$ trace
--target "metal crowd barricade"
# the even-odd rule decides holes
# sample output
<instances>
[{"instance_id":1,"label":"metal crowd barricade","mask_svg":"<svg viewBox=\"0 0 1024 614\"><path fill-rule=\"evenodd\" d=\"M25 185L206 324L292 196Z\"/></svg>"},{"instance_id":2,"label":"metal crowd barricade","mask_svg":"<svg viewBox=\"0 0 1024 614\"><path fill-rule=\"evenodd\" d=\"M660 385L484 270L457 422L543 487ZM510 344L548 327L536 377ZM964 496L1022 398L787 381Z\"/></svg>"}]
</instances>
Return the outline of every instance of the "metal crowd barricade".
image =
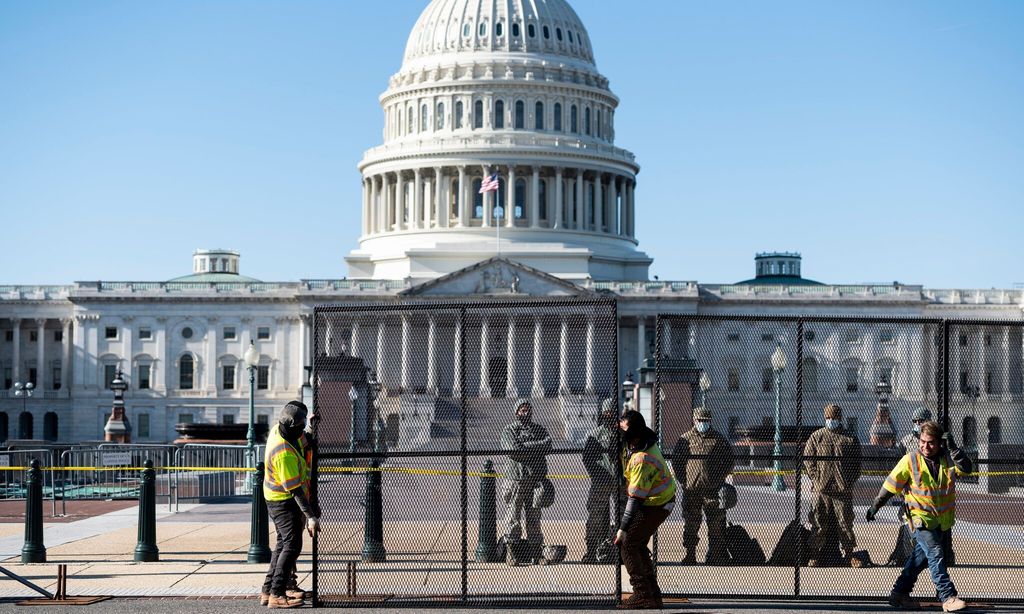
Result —
<instances>
[{"instance_id":1,"label":"metal crowd barricade","mask_svg":"<svg viewBox=\"0 0 1024 614\"><path fill-rule=\"evenodd\" d=\"M42 467L51 467L54 463L54 449L15 449L9 448L5 451L0 452L0 500L23 500L26 496L25 473L24 469L8 469L12 467L28 467L32 460L38 460ZM56 509L54 493L55 476L54 472L44 472L44 480L43 497L51 499L52 514L56 516Z\"/></svg>"},{"instance_id":2,"label":"metal crowd barricade","mask_svg":"<svg viewBox=\"0 0 1024 614\"><path fill-rule=\"evenodd\" d=\"M70 499L78 500L115 499L133 499L139 496L140 473L138 469L146 460L151 460L157 469L156 497L158 501L164 496L170 508L173 497L171 480L167 478L167 468L173 463L176 446L170 445L124 444L102 444L95 448L76 448L64 451L61 455L58 470L61 475L54 490L61 498L62 513L66 514L66 501Z\"/></svg>"},{"instance_id":3,"label":"metal crowd barricade","mask_svg":"<svg viewBox=\"0 0 1024 614\"><path fill-rule=\"evenodd\" d=\"M251 495L252 473L243 469L251 467L262 459L264 446L259 444L254 450L254 460L247 459L248 447L244 445L186 444L175 452L173 478L176 511L181 500L224 499L237 498L241 500Z\"/></svg>"}]
</instances>

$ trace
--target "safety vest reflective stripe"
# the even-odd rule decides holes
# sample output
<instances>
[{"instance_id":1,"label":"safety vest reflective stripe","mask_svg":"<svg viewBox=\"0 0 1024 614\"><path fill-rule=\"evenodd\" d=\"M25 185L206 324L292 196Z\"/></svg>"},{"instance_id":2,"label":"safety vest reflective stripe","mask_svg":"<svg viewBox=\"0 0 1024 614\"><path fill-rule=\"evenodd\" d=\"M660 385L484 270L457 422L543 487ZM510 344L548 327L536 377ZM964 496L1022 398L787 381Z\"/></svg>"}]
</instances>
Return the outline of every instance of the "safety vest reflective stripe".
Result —
<instances>
[{"instance_id":1,"label":"safety vest reflective stripe","mask_svg":"<svg viewBox=\"0 0 1024 614\"><path fill-rule=\"evenodd\" d=\"M672 483L672 478L665 466L658 458L645 452L642 452L634 455L629 462L631 469L636 470L636 465L641 465L640 469L642 473L645 465L652 468L660 479L659 482L648 489L643 489L637 486L631 484L627 486L627 494L640 498L647 498L665 491Z\"/></svg>"},{"instance_id":2,"label":"safety vest reflective stripe","mask_svg":"<svg viewBox=\"0 0 1024 614\"><path fill-rule=\"evenodd\" d=\"M927 521L934 521L944 528L950 527L954 520L953 515L955 511L955 469L948 466L942 457L936 464L936 475L926 474L922 468L925 461L921 453L910 453L909 458L909 467L911 475L911 481L905 492L905 501L911 512Z\"/></svg>"},{"instance_id":3,"label":"safety vest reflective stripe","mask_svg":"<svg viewBox=\"0 0 1024 614\"><path fill-rule=\"evenodd\" d=\"M896 491L900 491L904 490L907 486L908 482L904 481L898 481L893 479L892 476L888 476L884 482Z\"/></svg>"},{"instance_id":4,"label":"safety vest reflective stripe","mask_svg":"<svg viewBox=\"0 0 1024 614\"><path fill-rule=\"evenodd\" d=\"M263 483L264 493L268 501L275 501L286 500L292 496L291 491L301 487L307 490L308 468L304 447L300 439L298 448L294 447L282 437L277 426L271 429L267 444L267 450L265 456L265 477Z\"/></svg>"}]
</instances>

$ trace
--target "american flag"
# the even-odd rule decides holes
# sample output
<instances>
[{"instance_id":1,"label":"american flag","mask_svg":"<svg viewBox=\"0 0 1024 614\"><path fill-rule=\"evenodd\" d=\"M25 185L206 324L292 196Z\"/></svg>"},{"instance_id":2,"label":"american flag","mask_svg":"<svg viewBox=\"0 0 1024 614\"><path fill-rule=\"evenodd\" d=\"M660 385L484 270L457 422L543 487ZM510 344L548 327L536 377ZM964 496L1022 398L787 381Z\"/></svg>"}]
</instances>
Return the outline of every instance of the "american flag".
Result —
<instances>
[{"instance_id":1,"label":"american flag","mask_svg":"<svg viewBox=\"0 0 1024 614\"><path fill-rule=\"evenodd\" d=\"M479 191L482 194L487 192L498 191L499 187L499 176L496 171L489 176L484 178L482 182Z\"/></svg>"}]
</instances>

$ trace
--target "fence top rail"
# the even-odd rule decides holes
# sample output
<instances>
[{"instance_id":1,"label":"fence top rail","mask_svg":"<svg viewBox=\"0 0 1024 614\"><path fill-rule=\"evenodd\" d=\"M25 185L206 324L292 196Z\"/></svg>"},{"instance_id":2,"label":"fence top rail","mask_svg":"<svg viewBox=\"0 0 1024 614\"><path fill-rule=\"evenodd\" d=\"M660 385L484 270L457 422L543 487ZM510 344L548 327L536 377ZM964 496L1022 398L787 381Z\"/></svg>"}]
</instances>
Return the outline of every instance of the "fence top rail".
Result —
<instances>
[{"instance_id":1,"label":"fence top rail","mask_svg":"<svg viewBox=\"0 0 1024 614\"><path fill-rule=\"evenodd\" d=\"M245 444L221 444L199 443L186 443L180 449L191 448L205 448L241 450L247 450L248 446ZM254 444L254 448L264 447L264 444Z\"/></svg>"},{"instance_id":2,"label":"fence top rail","mask_svg":"<svg viewBox=\"0 0 1024 614\"><path fill-rule=\"evenodd\" d=\"M782 322L793 323L845 323L888 324L915 324L989 326L997 327L1001 326L1024 327L1024 318L1015 320L970 319L964 318L951 319L935 318L889 317L777 315L737 314L658 314L658 319L674 321L692 321L696 320L715 321Z\"/></svg>"},{"instance_id":3,"label":"fence top rail","mask_svg":"<svg viewBox=\"0 0 1024 614\"><path fill-rule=\"evenodd\" d=\"M573 307L584 306L610 306L616 303L616 297L551 298L547 297L532 297L524 296L513 299L508 298L471 301L448 299L430 300L425 302L394 304L396 303L344 304L322 304L314 307L314 313L388 312L424 311L442 309L457 309L478 310L522 307L557 306Z\"/></svg>"}]
</instances>

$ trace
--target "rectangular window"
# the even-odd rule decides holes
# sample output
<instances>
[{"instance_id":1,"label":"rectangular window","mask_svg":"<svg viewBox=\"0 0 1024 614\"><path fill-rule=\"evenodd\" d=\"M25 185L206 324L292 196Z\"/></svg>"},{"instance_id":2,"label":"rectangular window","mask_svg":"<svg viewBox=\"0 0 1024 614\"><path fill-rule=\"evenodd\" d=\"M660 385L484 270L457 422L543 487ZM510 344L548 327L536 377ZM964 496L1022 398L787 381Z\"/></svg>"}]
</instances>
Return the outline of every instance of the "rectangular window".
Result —
<instances>
[{"instance_id":1,"label":"rectangular window","mask_svg":"<svg viewBox=\"0 0 1024 614\"><path fill-rule=\"evenodd\" d=\"M257 367L257 377L256 388L262 390L267 390L269 387L269 366L262 365Z\"/></svg>"},{"instance_id":2,"label":"rectangular window","mask_svg":"<svg viewBox=\"0 0 1024 614\"><path fill-rule=\"evenodd\" d=\"M13 330L5 330L5 341L10 342L14 341L13 340Z\"/></svg>"},{"instance_id":3,"label":"rectangular window","mask_svg":"<svg viewBox=\"0 0 1024 614\"><path fill-rule=\"evenodd\" d=\"M137 415L137 434L139 438L150 438L150 415L147 413L141 413Z\"/></svg>"},{"instance_id":4,"label":"rectangular window","mask_svg":"<svg viewBox=\"0 0 1024 614\"><path fill-rule=\"evenodd\" d=\"M118 328L114 326L107 326L104 330L104 338L108 340L117 339L118 335Z\"/></svg>"},{"instance_id":5,"label":"rectangular window","mask_svg":"<svg viewBox=\"0 0 1024 614\"><path fill-rule=\"evenodd\" d=\"M104 380L103 385L105 389L111 389L111 382L115 379L116 375L116 365L106 364L108 365L104 365Z\"/></svg>"},{"instance_id":6,"label":"rectangular window","mask_svg":"<svg viewBox=\"0 0 1024 614\"><path fill-rule=\"evenodd\" d=\"M223 414L222 417L222 424L231 425L235 424L235 414Z\"/></svg>"},{"instance_id":7,"label":"rectangular window","mask_svg":"<svg viewBox=\"0 0 1024 614\"><path fill-rule=\"evenodd\" d=\"M148 340L152 339L152 329L149 327L140 327L138 333L138 338L141 340Z\"/></svg>"},{"instance_id":8,"label":"rectangular window","mask_svg":"<svg viewBox=\"0 0 1024 614\"><path fill-rule=\"evenodd\" d=\"M9 389L13 387L12 371L12 367L5 367L3 371L4 373L4 389Z\"/></svg>"},{"instance_id":9,"label":"rectangular window","mask_svg":"<svg viewBox=\"0 0 1024 614\"><path fill-rule=\"evenodd\" d=\"M257 332L257 340L270 340L270 327L258 327Z\"/></svg>"},{"instance_id":10,"label":"rectangular window","mask_svg":"<svg viewBox=\"0 0 1024 614\"><path fill-rule=\"evenodd\" d=\"M138 370L138 389L151 389L150 375L151 371L151 366L147 364L148 365L139 365Z\"/></svg>"},{"instance_id":11,"label":"rectangular window","mask_svg":"<svg viewBox=\"0 0 1024 614\"><path fill-rule=\"evenodd\" d=\"M269 416L266 414L258 414L257 417L256 423L259 424L269 424Z\"/></svg>"},{"instance_id":12,"label":"rectangular window","mask_svg":"<svg viewBox=\"0 0 1024 614\"><path fill-rule=\"evenodd\" d=\"M52 367L52 390L59 390L61 387L61 367Z\"/></svg>"},{"instance_id":13,"label":"rectangular window","mask_svg":"<svg viewBox=\"0 0 1024 614\"><path fill-rule=\"evenodd\" d=\"M28 369L28 378L29 382L33 384L33 386L38 386L37 375L37 369L33 367Z\"/></svg>"},{"instance_id":14,"label":"rectangular window","mask_svg":"<svg viewBox=\"0 0 1024 614\"><path fill-rule=\"evenodd\" d=\"M235 365L224 365L222 368L222 388L225 390L233 390L235 387Z\"/></svg>"},{"instance_id":15,"label":"rectangular window","mask_svg":"<svg viewBox=\"0 0 1024 614\"><path fill-rule=\"evenodd\" d=\"M959 336L959 342L960 346L967 346L968 342L968 335L965 333L961 333Z\"/></svg>"},{"instance_id":16,"label":"rectangular window","mask_svg":"<svg viewBox=\"0 0 1024 614\"><path fill-rule=\"evenodd\" d=\"M771 367L767 367L762 369L762 387L764 392L772 392L774 389L774 372Z\"/></svg>"},{"instance_id":17,"label":"rectangular window","mask_svg":"<svg viewBox=\"0 0 1024 614\"><path fill-rule=\"evenodd\" d=\"M739 369L735 368L730 368L727 375L728 381L728 391L740 391L740 378Z\"/></svg>"},{"instance_id":18,"label":"rectangular window","mask_svg":"<svg viewBox=\"0 0 1024 614\"><path fill-rule=\"evenodd\" d=\"M236 340L236 331L235 327L231 326L226 326L223 330L223 340Z\"/></svg>"},{"instance_id":19,"label":"rectangular window","mask_svg":"<svg viewBox=\"0 0 1024 614\"><path fill-rule=\"evenodd\" d=\"M63 332L62 330L58 330L54 332L54 342L58 342L58 343L63 341Z\"/></svg>"},{"instance_id":20,"label":"rectangular window","mask_svg":"<svg viewBox=\"0 0 1024 614\"><path fill-rule=\"evenodd\" d=\"M969 376L969 372L963 371L959 373L959 386L961 394L966 394L969 392L970 380Z\"/></svg>"},{"instance_id":21,"label":"rectangular window","mask_svg":"<svg viewBox=\"0 0 1024 614\"><path fill-rule=\"evenodd\" d=\"M882 343L892 343L894 339L894 333L891 329L887 329L881 331L879 335L879 341Z\"/></svg>"},{"instance_id":22,"label":"rectangular window","mask_svg":"<svg viewBox=\"0 0 1024 614\"><path fill-rule=\"evenodd\" d=\"M194 419L192 413L179 413L177 422L180 424L189 424L193 423Z\"/></svg>"},{"instance_id":23,"label":"rectangular window","mask_svg":"<svg viewBox=\"0 0 1024 614\"><path fill-rule=\"evenodd\" d=\"M985 388L986 394L994 394L993 381L993 374L990 370L985 373Z\"/></svg>"},{"instance_id":24,"label":"rectangular window","mask_svg":"<svg viewBox=\"0 0 1024 614\"><path fill-rule=\"evenodd\" d=\"M859 377L859 368L856 366L849 366L845 368L846 384L846 391L852 393L858 391Z\"/></svg>"},{"instance_id":25,"label":"rectangular window","mask_svg":"<svg viewBox=\"0 0 1024 614\"><path fill-rule=\"evenodd\" d=\"M38 340L38 336L37 331L30 331L29 336L29 341L31 342L35 342Z\"/></svg>"}]
</instances>

